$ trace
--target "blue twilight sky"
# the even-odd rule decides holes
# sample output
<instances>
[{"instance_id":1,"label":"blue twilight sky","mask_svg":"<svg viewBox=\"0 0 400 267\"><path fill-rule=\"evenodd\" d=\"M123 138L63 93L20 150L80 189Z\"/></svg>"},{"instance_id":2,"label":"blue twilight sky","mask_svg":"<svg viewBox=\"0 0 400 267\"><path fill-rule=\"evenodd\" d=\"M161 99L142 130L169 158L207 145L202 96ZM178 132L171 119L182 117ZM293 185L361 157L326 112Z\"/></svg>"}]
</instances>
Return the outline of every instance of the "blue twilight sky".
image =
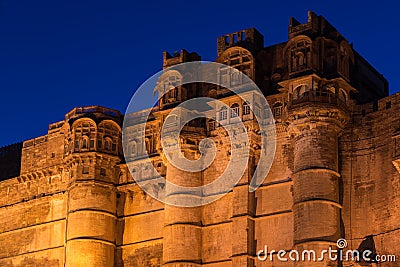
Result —
<instances>
[{"instance_id":1,"label":"blue twilight sky","mask_svg":"<svg viewBox=\"0 0 400 267\"><path fill-rule=\"evenodd\" d=\"M216 56L216 38L221 35L254 26L265 36L265 45L286 41L289 17L293 16L305 23L308 9L325 16L354 46L359 52L389 80L391 93L400 91L400 79L398 75L400 56L398 47L400 39L397 15L400 5L395 1L345 1L341 0L277 1L207 1L144 1L62 0L0 0L0 111L2 118L0 137L0 146L45 134L49 124L63 119L65 114L75 106L102 105L124 111L134 90L150 76L161 69L163 51L175 52L182 48L200 53L203 60L214 60Z\"/></svg>"}]
</instances>

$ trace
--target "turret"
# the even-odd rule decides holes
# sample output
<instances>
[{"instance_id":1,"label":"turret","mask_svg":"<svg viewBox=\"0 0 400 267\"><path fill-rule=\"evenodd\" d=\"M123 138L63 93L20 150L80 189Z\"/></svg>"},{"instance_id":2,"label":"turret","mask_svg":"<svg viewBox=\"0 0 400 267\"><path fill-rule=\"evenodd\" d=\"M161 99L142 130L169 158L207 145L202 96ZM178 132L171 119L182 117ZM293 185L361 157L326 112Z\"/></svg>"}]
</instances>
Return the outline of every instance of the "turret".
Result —
<instances>
[{"instance_id":1,"label":"turret","mask_svg":"<svg viewBox=\"0 0 400 267\"><path fill-rule=\"evenodd\" d=\"M99 107L86 107L84 108L76 108L66 115L66 120L70 126L70 130L66 136L64 161L70 176L68 191L66 242L66 266L70 267L85 266L114 266L115 249L116 207L116 194L115 185L117 177L114 167L120 162L122 153L120 145L121 131L120 126L121 114L116 111Z\"/></svg>"},{"instance_id":2,"label":"turret","mask_svg":"<svg viewBox=\"0 0 400 267\"><path fill-rule=\"evenodd\" d=\"M341 230L341 217L342 207L340 191L341 176L338 164L338 138L349 119L349 103L348 96L350 88L346 83L337 82L335 83L323 81L316 74L289 82L288 121L289 127L294 146L293 194L294 200L293 206L294 222L294 248L300 252L304 250L314 250L319 257L321 250L336 249L336 242L343 234ZM295 266L308 266L308 262L297 262ZM324 262L320 262L318 266L327 266L327 256ZM338 266L336 262L331 262L329 266Z\"/></svg>"}]
</instances>

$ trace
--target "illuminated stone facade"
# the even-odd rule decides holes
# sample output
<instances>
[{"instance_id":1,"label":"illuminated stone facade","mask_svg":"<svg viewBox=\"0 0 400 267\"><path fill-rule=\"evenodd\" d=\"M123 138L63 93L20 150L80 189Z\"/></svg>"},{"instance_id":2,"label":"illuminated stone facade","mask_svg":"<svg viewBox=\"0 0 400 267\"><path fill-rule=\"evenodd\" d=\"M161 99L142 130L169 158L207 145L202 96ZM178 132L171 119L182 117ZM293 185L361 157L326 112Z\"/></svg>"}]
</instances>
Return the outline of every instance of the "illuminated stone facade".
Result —
<instances>
[{"instance_id":1,"label":"illuminated stone facade","mask_svg":"<svg viewBox=\"0 0 400 267\"><path fill-rule=\"evenodd\" d=\"M167 266L248 267L281 266L399 266L400 255L400 93L388 96L388 82L357 53L344 37L322 17L310 12L306 24L291 18L287 42L264 47L263 36L252 28L218 38L218 62L234 66L253 79L266 96L275 117L277 132L277 148L273 165L263 185L255 193L249 193L248 184L256 165L259 151L259 133L251 111L237 96L227 95L225 90L204 85L189 85L176 88L163 98L153 111L145 133L133 133L146 135L145 145L132 143L127 151L137 166L134 177L152 177L151 168L141 165L141 147L145 147L159 173L175 183L189 186L205 184L220 176L229 160L229 141L220 126L210 119L187 125L182 133L183 151L189 157L196 157L198 141L208 136L217 142L217 160L202 173L186 173L169 164L161 155L160 128L166 115L178 103L194 97L204 96L215 97L224 102L241 117L247 127L251 145L249 165L245 174L232 191L216 202L198 208L182 208L165 205L151 198L136 185L126 166L121 143L122 113L102 107L75 108L65 116L64 120L50 125L47 135L0 149L0 266L20 267L33 266L105 266ZM340 237L347 239L350 249L370 249L379 254L395 254L398 263L334 262L298 262L260 261L255 254L267 245L270 250L312 249L319 250L334 245ZM183 50L173 56L164 52L164 67L201 59L197 54ZM222 71L219 75L234 86L242 76ZM169 87L182 77L175 73L163 81ZM216 115L228 120L233 113L221 109Z\"/></svg>"}]
</instances>

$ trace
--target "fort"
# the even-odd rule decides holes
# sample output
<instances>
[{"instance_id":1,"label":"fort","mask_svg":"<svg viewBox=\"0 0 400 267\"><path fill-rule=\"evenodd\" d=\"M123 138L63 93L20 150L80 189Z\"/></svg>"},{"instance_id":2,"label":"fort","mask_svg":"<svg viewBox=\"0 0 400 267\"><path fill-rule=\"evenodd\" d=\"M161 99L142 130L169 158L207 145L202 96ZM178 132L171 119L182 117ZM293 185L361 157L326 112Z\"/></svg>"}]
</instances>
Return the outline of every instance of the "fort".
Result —
<instances>
[{"instance_id":1,"label":"fort","mask_svg":"<svg viewBox=\"0 0 400 267\"><path fill-rule=\"evenodd\" d=\"M389 96L388 81L354 50L353 46L323 17L309 11L307 22L302 23L291 17L287 42L265 46L262 34L252 27L217 38L217 62L236 68L251 78L261 89L273 112L277 133L276 154L270 172L261 186L254 192L249 192L249 184L259 156L258 131L253 125L254 116L239 97L225 95L224 89L192 84L175 87L152 109L152 119L147 122L144 144L134 144L134 137L127 156L136 167L135 172L129 173L122 149L121 129L124 116L119 111L97 106L75 108L61 121L50 124L46 135L0 149L0 266L11 267L43 266L52 267L102 266L187 267L344 266L400 266L398 262L333 261L301 262L259 261L255 255L267 245L270 250L295 250L335 248L338 238L346 238L349 249L370 250L375 254L400 256L400 92ZM188 126L181 133L185 155L196 155L198 141L206 137L212 138L217 145L217 160L201 173L187 173L174 167L162 155L159 130L167 113L179 103L200 96L217 98L233 109L247 127L251 144L250 159L245 173L236 186L222 198L205 206L186 208L170 206L157 201L141 190L133 178L151 178L154 174L140 161L143 153L149 154L153 165L162 176L181 185L209 182L219 176L227 165L229 148L218 124L208 119ZM174 55L164 52L163 68L182 63L200 60L198 53L182 50ZM177 72L167 73L161 82L170 87L182 77ZM219 78L234 85L240 81L241 76L222 71ZM228 120L232 113L218 110L216 116Z\"/></svg>"}]
</instances>

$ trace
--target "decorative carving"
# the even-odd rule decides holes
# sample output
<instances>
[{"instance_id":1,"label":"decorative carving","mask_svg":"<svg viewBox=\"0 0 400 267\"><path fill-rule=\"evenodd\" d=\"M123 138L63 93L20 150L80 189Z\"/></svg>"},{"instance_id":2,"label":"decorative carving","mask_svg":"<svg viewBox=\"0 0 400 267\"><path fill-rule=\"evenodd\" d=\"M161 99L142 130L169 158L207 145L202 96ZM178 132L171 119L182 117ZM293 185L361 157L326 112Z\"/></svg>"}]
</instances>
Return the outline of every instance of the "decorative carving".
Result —
<instances>
[{"instance_id":1,"label":"decorative carving","mask_svg":"<svg viewBox=\"0 0 400 267\"><path fill-rule=\"evenodd\" d=\"M307 40L303 39L295 43L288 49L289 57L289 71L290 73L302 71L310 68L311 66L311 42Z\"/></svg>"}]
</instances>

